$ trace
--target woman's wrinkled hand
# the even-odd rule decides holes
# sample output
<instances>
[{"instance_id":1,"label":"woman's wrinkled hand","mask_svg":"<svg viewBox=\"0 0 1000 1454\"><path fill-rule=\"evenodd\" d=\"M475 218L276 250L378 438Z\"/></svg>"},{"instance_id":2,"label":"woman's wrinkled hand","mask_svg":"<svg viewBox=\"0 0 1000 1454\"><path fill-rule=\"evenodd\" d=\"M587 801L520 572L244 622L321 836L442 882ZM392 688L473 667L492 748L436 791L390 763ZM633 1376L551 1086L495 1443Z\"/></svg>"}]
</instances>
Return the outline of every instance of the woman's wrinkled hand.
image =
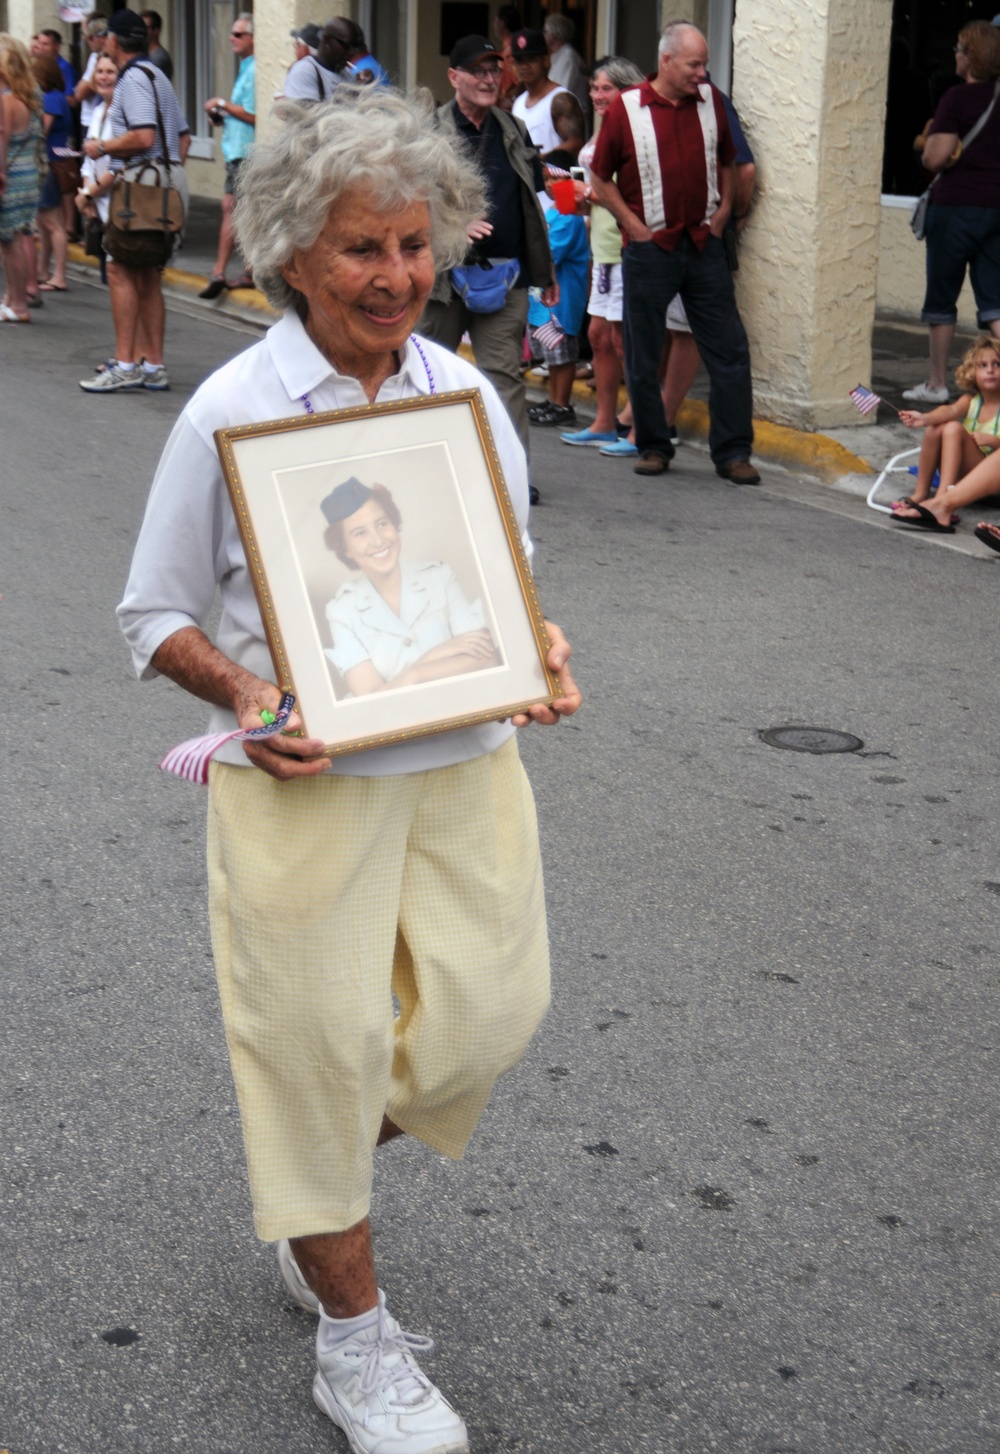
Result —
<instances>
[{"instance_id":1,"label":"woman's wrinkled hand","mask_svg":"<svg viewBox=\"0 0 1000 1454\"><path fill-rule=\"evenodd\" d=\"M533 722L543 725L555 725L563 717L573 715L581 705L582 697L568 666L572 650L560 627L547 620L545 626L551 646L547 655L547 665L558 679L561 695L550 704L542 703L534 704L525 711L512 715L511 722L516 727L526 727Z\"/></svg>"},{"instance_id":2,"label":"woman's wrinkled hand","mask_svg":"<svg viewBox=\"0 0 1000 1454\"><path fill-rule=\"evenodd\" d=\"M250 762L278 780L288 780L295 777L315 776L329 770L330 760L323 755L324 743L318 739L309 739L294 735L302 730L302 721L298 713L293 710L283 731L268 738L246 741L242 745ZM258 678L248 677L239 684L233 704L240 728L246 730L264 725L261 713L266 710L273 716L280 705L282 694L277 686Z\"/></svg>"}]
</instances>

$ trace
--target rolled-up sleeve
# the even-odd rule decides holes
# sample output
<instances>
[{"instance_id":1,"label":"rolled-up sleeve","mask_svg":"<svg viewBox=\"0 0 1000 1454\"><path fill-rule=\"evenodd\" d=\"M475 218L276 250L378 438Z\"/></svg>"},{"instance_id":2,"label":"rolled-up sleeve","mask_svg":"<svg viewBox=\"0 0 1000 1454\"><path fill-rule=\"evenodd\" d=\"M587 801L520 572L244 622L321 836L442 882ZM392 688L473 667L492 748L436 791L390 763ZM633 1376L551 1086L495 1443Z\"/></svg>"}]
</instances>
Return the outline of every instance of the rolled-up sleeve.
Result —
<instances>
[{"instance_id":1,"label":"rolled-up sleeve","mask_svg":"<svg viewBox=\"0 0 1000 1454\"><path fill-rule=\"evenodd\" d=\"M202 438L185 413L175 426L159 463L134 554L125 593L117 613L138 677L146 680L158 674L149 662L160 645L177 630L193 625L203 629L211 611L218 583L238 563L227 540L226 515L231 513L216 449Z\"/></svg>"}]
</instances>

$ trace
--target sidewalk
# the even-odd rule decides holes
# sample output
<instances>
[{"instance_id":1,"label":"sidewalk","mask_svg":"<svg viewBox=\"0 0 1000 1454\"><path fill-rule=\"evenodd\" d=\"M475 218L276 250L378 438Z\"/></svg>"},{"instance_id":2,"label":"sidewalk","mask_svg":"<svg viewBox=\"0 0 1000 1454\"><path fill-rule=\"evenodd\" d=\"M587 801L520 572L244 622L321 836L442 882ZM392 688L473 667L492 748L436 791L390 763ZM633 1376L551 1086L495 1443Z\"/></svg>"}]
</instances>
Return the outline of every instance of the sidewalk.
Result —
<instances>
[{"instance_id":1,"label":"sidewalk","mask_svg":"<svg viewBox=\"0 0 1000 1454\"><path fill-rule=\"evenodd\" d=\"M875 476L893 456L920 443L918 437L899 423L892 405L902 406L902 390L927 378L927 331L921 324L885 315L876 320L873 341L873 378L861 380L890 402L879 407L875 422L867 421L820 435L755 419L755 458L860 496L867 494ZM195 198L190 205L183 246L164 276L165 292L196 306L265 327L275 316L260 292L243 289L229 292L212 302L203 302L196 297L210 276L215 257L220 216L219 202ZM704 442L708 433L708 377L701 371L677 418L681 434ZM593 394L585 382L575 384L573 403L584 420L593 416ZM956 336L953 366L975 334L960 331ZM76 265L97 266L74 245L70 255ZM235 253L228 270L229 278L239 277L243 260ZM996 511L981 507L985 519L1000 513L1000 500ZM528 379L529 388L537 399L545 395ZM899 488L886 497L909 492L902 480Z\"/></svg>"}]
</instances>

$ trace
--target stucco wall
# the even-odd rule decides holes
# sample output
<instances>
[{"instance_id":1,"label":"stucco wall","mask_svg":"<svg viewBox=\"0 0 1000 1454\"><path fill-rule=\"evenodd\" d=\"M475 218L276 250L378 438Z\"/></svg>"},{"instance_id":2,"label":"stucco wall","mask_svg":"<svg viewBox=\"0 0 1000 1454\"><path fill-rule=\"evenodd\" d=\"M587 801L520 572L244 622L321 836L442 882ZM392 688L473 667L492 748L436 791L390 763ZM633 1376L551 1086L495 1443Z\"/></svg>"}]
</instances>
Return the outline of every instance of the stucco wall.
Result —
<instances>
[{"instance_id":1,"label":"stucco wall","mask_svg":"<svg viewBox=\"0 0 1000 1454\"><path fill-rule=\"evenodd\" d=\"M882 309L918 318L922 306L925 283L925 245L916 240L908 226L912 203L908 201L901 206L883 204L880 210L879 249L877 277L877 306ZM976 320L974 298L967 280L959 299L959 323L974 328Z\"/></svg>"},{"instance_id":2,"label":"stucco wall","mask_svg":"<svg viewBox=\"0 0 1000 1454\"><path fill-rule=\"evenodd\" d=\"M751 223L744 234L738 283L741 303L752 344L756 412L779 422L815 430L858 422L847 391L869 372L879 236L881 149L858 145L859 138L882 135L892 0L801 0L793 27L775 0L739 0L734 29L734 99L759 163L759 195Z\"/></svg>"},{"instance_id":3,"label":"stucco wall","mask_svg":"<svg viewBox=\"0 0 1000 1454\"><path fill-rule=\"evenodd\" d=\"M255 24L255 91L258 136L266 138L278 124L272 113L275 94L282 91L287 70L295 55L289 32L316 18L316 6L309 0L267 0L254 8ZM325 0L322 10L323 21L338 15L351 15L351 6L348 0Z\"/></svg>"}]
</instances>

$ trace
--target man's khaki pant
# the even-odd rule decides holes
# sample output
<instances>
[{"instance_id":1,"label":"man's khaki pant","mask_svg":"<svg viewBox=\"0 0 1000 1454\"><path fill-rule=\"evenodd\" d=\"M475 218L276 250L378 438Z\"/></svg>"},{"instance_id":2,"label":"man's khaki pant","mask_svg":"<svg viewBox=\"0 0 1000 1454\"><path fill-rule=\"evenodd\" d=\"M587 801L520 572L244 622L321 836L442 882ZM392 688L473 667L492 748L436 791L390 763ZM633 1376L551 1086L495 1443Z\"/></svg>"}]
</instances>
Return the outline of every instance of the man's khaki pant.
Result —
<instances>
[{"instance_id":1,"label":"man's khaki pant","mask_svg":"<svg viewBox=\"0 0 1000 1454\"><path fill-rule=\"evenodd\" d=\"M493 314L472 313L454 292L449 303L428 302L417 328L417 332L455 352L465 331L469 332L476 364L496 389L516 429L526 453L529 449L529 440L526 395L521 371L523 340L527 319L528 295L526 288L513 288L502 309Z\"/></svg>"}]
</instances>

